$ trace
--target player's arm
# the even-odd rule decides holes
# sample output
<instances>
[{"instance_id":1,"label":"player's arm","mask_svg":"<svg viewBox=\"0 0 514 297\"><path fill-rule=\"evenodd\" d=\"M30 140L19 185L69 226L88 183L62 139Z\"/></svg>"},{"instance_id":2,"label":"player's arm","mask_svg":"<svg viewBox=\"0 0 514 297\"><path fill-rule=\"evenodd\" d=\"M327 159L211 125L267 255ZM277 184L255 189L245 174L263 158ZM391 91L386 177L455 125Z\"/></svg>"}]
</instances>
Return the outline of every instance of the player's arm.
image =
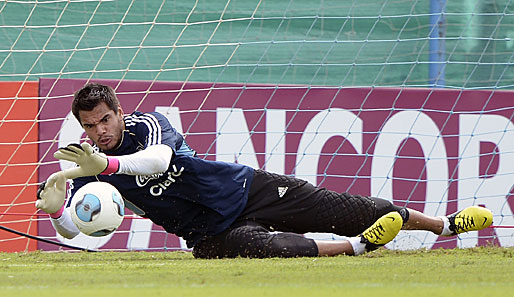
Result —
<instances>
[{"instance_id":1,"label":"player's arm","mask_svg":"<svg viewBox=\"0 0 514 297\"><path fill-rule=\"evenodd\" d=\"M150 145L145 149L132 154L120 156L117 157L119 165L118 169L115 173L131 175L150 175L167 171L173 155L173 151L170 146L163 144Z\"/></svg>"},{"instance_id":2,"label":"player's arm","mask_svg":"<svg viewBox=\"0 0 514 297\"><path fill-rule=\"evenodd\" d=\"M52 217L51 222L55 230L62 236L67 239L71 239L78 235L80 232L76 225L72 221L69 207L63 207L63 210L60 216L56 218Z\"/></svg>"},{"instance_id":3,"label":"player's arm","mask_svg":"<svg viewBox=\"0 0 514 297\"><path fill-rule=\"evenodd\" d=\"M101 174L117 174L140 175L150 175L166 171L173 155L173 151L170 146L162 144L157 144L149 146L145 149L132 154L113 157L95 151L88 142L80 145L74 143L60 149L54 155L55 158L74 162L79 166L64 171L65 178L72 179L79 177L90 176Z\"/></svg>"},{"instance_id":4,"label":"player's arm","mask_svg":"<svg viewBox=\"0 0 514 297\"><path fill-rule=\"evenodd\" d=\"M173 155L173 151L168 145L153 145L141 151L128 155L117 157L105 157L94 152L89 153L89 144L85 145L85 149L78 149L79 146L74 144L70 149L66 150L66 160L75 161L79 166L75 168L64 171L60 171L54 174L45 182L40 185L37 195L36 207L50 214L52 224L55 230L64 238L71 239L81 233L71 219L71 215L68 208L64 206L66 187L66 179L81 176L86 176L95 175L105 171L104 166L109 169L109 163L115 161L117 167L115 171L110 173L118 173L134 175L149 175L166 171ZM74 152L80 150L77 154L77 159L70 158L71 154L70 151ZM107 164L103 164L101 157L107 159Z\"/></svg>"}]
</instances>

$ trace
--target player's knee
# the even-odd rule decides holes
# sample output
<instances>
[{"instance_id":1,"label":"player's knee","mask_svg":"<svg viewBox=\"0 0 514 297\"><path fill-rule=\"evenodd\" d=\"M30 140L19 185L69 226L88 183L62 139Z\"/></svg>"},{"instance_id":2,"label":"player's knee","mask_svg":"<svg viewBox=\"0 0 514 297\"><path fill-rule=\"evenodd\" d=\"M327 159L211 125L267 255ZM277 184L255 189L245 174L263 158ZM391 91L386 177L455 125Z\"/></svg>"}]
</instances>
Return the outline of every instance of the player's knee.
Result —
<instances>
[{"instance_id":1,"label":"player's knee","mask_svg":"<svg viewBox=\"0 0 514 297\"><path fill-rule=\"evenodd\" d=\"M406 222L409 218L409 212L407 208L395 205L389 201L381 198L371 197L370 197L373 201L374 202L376 207L376 211L375 220L390 212L395 211L399 212L402 217L403 221Z\"/></svg>"},{"instance_id":2,"label":"player's knee","mask_svg":"<svg viewBox=\"0 0 514 297\"><path fill-rule=\"evenodd\" d=\"M208 259L221 258L225 257L225 253L222 246L220 241L215 237L210 237L212 238L205 239L196 244L193 248L192 253L194 258L201 259Z\"/></svg>"}]
</instances>

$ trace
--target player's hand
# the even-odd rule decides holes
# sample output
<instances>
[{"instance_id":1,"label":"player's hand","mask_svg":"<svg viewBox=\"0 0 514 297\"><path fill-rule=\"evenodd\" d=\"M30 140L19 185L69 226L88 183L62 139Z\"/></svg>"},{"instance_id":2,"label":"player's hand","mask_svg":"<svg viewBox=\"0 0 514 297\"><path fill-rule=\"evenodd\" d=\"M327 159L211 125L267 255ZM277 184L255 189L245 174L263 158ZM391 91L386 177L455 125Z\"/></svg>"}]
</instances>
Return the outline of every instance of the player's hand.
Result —
<instances>
[{"instance_id":1,"label":"player's hand","mask_svg":"<svg viewBox=\"0 0 514 297\"><path fill-rule=\"evenodd\" d=\"M63 171L58 172L54 173L44 182L40 184L37 193L37 199L35 203L36 208L40 209L48 214L52 214L60 210L63 205L65 200L66 186L66 178Z\"/></svg>"},{"instance_id":2,"label":"player's hand","mask_svg":"<svg viewBox=\"0 0 514 297\"><path fill-rule=\"evenodd\" d=\"M75 143L70 144L66 147L57 149L59 150L53 154L56 159L71 161L75 163L79 166L77 167L63 171L67 179L72 179L87 176L94 176L105 172L109 167L110 171L107 174L113 173L117 171L118 163L114 164L114 169L109 165L110 159L104 154L95 151L89 143L85 142L80 145ZM118 161L114 159L113 161Z\"/></svg>"}]
</instances>

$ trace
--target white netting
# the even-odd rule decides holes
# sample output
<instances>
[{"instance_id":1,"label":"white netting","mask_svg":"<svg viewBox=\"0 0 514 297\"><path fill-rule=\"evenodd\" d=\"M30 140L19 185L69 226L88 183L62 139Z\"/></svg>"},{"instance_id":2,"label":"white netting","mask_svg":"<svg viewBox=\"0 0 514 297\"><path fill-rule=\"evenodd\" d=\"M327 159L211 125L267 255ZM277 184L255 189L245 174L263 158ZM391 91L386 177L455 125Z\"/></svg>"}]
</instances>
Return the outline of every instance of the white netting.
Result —
<instances>
[{"instance_id":1,"label":"white netting","mask_svg":"<svg viewBox=\"0 0 514 297\"><path fill-rule=\"evenodd\" d=\"M162 111L204 158L239 162L277 172L296 175L317 184L336 190L383 197L430 214L443 215L472 204L486 205L494 211L496 228L445 241L424 232L401 234L395 247L469 246L490 243L513 245L512 216L513 134L511 92L513 81L514 15L511 1L313 1L0 1L0 8L0 180L0 220L3 225L25 232L51 238L55 236L45 216L32 216L36 184L60 167L51 154L61 144L81 139L83 135L68 114L71 94L88 80L104 80L117 89L125 110ZM169 249L183 246L180 240L143 220L126 220L116 240L92 244L114 249ZM37 247L22 237L3 234L0 238L4 250L30 250Z\"/></svg>"}]
</instances>

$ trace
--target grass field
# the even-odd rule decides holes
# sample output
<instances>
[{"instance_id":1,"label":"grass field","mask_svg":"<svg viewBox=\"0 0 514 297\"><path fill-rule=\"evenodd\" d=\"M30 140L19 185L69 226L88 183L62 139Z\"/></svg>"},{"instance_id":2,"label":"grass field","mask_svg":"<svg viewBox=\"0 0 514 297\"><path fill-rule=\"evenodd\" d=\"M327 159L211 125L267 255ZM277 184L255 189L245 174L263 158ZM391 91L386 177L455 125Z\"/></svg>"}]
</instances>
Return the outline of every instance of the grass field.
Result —
<instances>
[{"instance_id":1,"label":"grass field","mask_svg":"<svg viewBox=\"0 0 514 297\"><path fill-rule=\"evenodd\" d=\"M149 253L145 252L99 253L36 253L0 254L0 296L207 296L396 296L510 296L514 290L514 248L485 248L419 251L410 252L381 250L359 257L342 256L331 258L261 259L242 259L196 260L188 252Z\"/></svg>"}]
</instances>

